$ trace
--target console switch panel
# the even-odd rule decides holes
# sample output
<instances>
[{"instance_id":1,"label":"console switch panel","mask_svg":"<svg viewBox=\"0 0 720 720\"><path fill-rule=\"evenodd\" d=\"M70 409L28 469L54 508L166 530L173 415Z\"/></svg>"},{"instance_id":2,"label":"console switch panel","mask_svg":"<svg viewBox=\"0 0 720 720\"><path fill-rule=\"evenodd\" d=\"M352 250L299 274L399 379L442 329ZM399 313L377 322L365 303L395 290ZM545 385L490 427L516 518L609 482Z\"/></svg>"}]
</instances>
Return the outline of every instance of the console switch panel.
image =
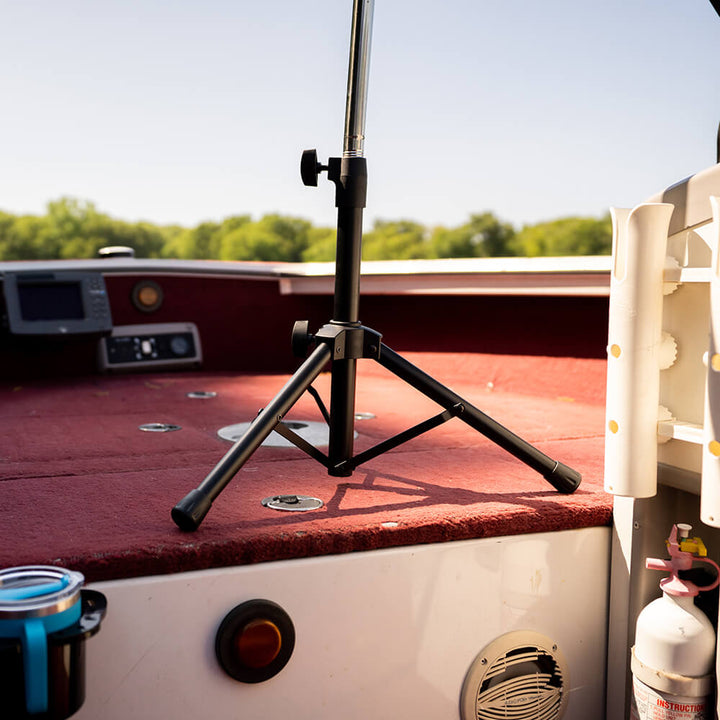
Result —
<instances>
[{"instance_id":1,"label":"console switch panel","mask_svg":"<svg viewBox=\"0 0 720 720\"><path fill-rule=\"evenodd\" d=\"M202 359L200 340L197 328L194 323L162 323L121 326L113 328L112 334L100 340L100 366L103 371L125 370L170 367L189 367L198 366Z\"/></svg>"}]
</instances>

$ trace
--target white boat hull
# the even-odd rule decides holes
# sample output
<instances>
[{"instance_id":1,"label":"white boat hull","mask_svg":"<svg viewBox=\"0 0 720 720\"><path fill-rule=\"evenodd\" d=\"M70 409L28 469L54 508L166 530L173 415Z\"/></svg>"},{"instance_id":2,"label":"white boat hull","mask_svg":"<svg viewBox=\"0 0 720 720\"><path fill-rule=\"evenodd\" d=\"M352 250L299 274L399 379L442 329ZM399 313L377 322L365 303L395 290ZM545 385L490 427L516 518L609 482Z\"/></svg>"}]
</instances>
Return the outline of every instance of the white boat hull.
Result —
<instances>
[{"instance_id":1,"label":"white boat hull","mask_svg":"<svg viewBox=\"0 0 720 720\"><path fill-rule=\"evenodd\" d=\"M604 718L610 527L596 528L415 546L92 584L108 597L108 613L101 633L87 643L87 700L76 716L77 720L146 720L196 718L263 720L292 717L296 720L409 718L456 719L463 680L473 660L486 645L505 632L523 628L544 634L558 645L569 665L569 702L565 718L589 720ZM288 665L275 677L260 684L243 684L225 675L214 655L215 633L224 616L237 604L256 598L272 599L287 611L295 624L296 646Z\"/></svg>"}]
</instances>

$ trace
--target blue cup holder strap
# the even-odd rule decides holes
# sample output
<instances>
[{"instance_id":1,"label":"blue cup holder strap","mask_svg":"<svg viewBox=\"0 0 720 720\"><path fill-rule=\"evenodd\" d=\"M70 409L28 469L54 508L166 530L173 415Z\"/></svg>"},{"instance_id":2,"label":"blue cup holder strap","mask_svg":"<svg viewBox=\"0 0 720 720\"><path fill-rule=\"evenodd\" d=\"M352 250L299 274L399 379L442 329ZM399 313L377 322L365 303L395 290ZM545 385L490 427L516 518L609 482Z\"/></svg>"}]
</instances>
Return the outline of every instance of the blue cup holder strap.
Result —
<instances>
[{"instance_id":1,"label":"blue cup holder strap","mask_svg":"<svg viewBox=\"0 0 720 720\"><path fill-rule=\"evenodd\" d=\"M29 714L47 712L48 702L47 639L45 627L41 618L33 618L25 621L23 625L22 643L24 659L24 672L26 691L26 706Z\"/></svg>"}]
</instances>

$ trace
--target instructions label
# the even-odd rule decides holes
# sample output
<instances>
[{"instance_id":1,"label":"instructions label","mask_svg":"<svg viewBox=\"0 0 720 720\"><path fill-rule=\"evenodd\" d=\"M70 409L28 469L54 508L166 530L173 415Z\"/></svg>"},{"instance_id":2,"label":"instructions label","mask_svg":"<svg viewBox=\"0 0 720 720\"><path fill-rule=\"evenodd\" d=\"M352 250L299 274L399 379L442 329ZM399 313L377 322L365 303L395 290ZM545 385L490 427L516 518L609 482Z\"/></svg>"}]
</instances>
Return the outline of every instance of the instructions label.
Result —
<instances>
[{"instance_id":1,"label":"instructions label","mask_svg":"<svg viewBox=\"0 0 720 720\"><path fill-rule=\"evenodd\" d=\"M697 698L683 697L660 692L651 688L633 677L633 694L631 708L631 720L712 720L714 713L711 707L711 697L701 697Z\"/></svg>"}]
</instances>

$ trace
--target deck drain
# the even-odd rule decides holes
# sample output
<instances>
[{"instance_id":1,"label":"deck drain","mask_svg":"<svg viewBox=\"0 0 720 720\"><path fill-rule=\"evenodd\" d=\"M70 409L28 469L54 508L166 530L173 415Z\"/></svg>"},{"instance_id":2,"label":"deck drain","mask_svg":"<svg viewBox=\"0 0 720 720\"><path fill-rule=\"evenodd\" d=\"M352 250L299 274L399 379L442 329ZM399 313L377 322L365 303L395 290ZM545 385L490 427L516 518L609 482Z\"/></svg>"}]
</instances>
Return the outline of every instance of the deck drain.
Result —
<instances>
[{"instance_id":1,"label":"deck drain","mask_svg":"<svg viewBox=\"0 0 720 720\"><path fill-rule=\"evenodd\" d=\"M261 501L263 506L268 507L275 510L301 512L319 509L324 504L320 499L308 496L289 494L287 495L278 495L265 498Z\"/></svg>"},{"instance_id":2,"label":"deck drain","mask_svg":"<svg viewBox=\"0 0 720 720\"><path fill-rule=\"evenodd\" d=\"M149 432L170 432L180 430L181 426L175 424L163 423L147 423L139 426L138 429L142 431Z\"/></svg>"},{"instance_id":3,"label":"deck drain","mask_svg":"<svg viewBox=\"0 0 720 720\"><path fill-rule=\"evenodd\" d=\"M309 443L316 447L327 446L329 441L329 428L325 422L305 420L287 420L282 423ZM232 425L226 426L218 430L218 437L231 442L237 442L250 427L251 423L239 423ZM292 443L273 430L262 444L268 447L295 447ZM356 438L357 433L353 433Z\"/></svg>"},{"instance_id":4,"label":"deck drain","mask_svg":"<svg viewBox=\"0 0 720 720\"><path fill-rule=\"evenodd\" d=\"M198 399L205 399L212 398L217 396L217 392L213 391L191 391L186 394L187 398Z\"/></svg>"}]
</instances>

